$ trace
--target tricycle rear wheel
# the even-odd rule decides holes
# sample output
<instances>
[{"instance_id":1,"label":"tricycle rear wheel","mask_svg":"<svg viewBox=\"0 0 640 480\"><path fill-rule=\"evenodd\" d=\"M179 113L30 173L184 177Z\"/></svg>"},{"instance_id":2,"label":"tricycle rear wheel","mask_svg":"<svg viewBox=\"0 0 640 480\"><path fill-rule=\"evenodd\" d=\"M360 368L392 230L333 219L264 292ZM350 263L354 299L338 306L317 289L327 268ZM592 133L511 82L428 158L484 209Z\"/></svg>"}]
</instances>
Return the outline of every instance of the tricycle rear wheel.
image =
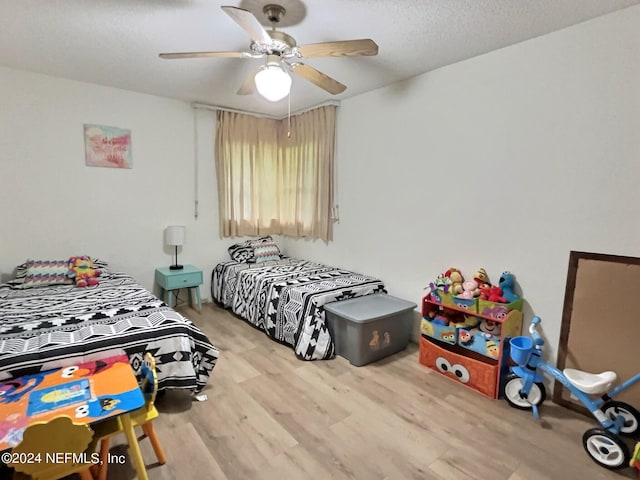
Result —
<instances>
[{"instance_id":1,"label":"tricycle rear wheel","mask_svg":"<svg viewBox=\"0 0 640 480\"><path fill-rule=\"evenodd\" d=\"M601 408L605 415L612 420L615 420L616 416L622 416L624 419L624 424L619 433L623 435L632 435L637 431L640 424L640 415L636 409L627 403L618 401L607 401Z\"/></svg>"},{"instance_id":2,"label":"tricycle rear wheel","mask_svg":"<svg viewBox=\"0 0 640 480\"><path fill-rule=\"evenodd\" d=\"M627 446L615 435L602 428L593 428L586 431L583 437L583 446L585 450L594 462L605 468L612 470L620 469L629 465L630 455Z\"/></svg>"}]
</instances>

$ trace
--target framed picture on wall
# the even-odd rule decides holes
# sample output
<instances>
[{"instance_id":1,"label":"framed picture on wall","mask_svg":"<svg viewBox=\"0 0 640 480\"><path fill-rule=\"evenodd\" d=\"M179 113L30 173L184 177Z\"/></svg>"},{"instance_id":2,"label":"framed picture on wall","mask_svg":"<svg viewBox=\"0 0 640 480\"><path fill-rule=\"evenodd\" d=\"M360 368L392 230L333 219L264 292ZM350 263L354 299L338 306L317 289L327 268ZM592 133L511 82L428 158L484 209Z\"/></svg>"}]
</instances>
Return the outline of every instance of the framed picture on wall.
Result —
<instances>
[{"instance_id":1,"label":"framed picture on wall","mask_svg":"<svg viewBox=\"0 0 640 480\"><path fill-rule=\"evenodd\" d=\"M87 166L98 167L121 168L128 169L132 168L131 135L130 130L117 127L89 124L84 124L85 148L85 162Z\"/></svg>"}]
</instances>

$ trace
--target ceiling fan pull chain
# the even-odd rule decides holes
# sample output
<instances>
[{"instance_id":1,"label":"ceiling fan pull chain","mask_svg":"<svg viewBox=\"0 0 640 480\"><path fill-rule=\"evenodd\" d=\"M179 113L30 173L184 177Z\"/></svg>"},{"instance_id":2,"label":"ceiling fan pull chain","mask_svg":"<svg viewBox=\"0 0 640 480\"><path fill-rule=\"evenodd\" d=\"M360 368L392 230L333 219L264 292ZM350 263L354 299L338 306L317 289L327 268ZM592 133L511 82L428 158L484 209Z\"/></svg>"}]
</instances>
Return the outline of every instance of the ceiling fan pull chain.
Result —
<instances>
[{"instance_id":1,"label":"ceiling fan pull chain","mask_svg":"<svg viewBox=\"0 0 640 480\"><path fill-rule=\"evenodd\" d=\"M288 96L288 128L287 137L290 138L291 136L291 91Z\"/></svg>"}]
</instances>

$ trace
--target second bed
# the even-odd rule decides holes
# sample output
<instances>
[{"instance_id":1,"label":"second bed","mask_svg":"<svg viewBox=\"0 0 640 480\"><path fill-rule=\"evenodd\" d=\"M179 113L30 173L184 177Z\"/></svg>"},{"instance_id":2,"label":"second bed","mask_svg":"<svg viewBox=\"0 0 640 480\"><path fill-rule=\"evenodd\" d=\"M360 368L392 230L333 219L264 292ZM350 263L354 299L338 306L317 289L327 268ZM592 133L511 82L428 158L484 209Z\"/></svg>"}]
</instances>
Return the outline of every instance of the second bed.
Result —
<instances>
[{"instance_id":1,"label":"second bed","mask_svg":"<svg viewBox=\"0 0 640 480\"><path fill-rule=\"evenodd\" d=\"M329 359L335 355L334 344L326 322L323 306L328 303L376 293L386 293L383 282L374 277L306 260L285 258L257 263L230 261L218 263L212 271L211 286L212 298L224 307L229 309L255 327L261 329L271 338L292 347L299 358L305 360Z\"/></svg>"}]
</instances>

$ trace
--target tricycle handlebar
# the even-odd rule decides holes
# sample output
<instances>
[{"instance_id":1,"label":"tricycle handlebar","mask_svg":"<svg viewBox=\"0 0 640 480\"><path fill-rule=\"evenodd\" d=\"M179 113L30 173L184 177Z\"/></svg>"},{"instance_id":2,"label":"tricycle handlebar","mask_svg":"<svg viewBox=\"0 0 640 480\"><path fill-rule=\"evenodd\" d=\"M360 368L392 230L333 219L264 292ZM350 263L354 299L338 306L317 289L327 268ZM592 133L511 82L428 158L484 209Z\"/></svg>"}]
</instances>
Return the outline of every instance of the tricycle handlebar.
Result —
<instances>
[{"instance_id":1,"label":"tricycle handlebar","mask_svg":"<svg viewBox=\"0 0 640 480\"><path fill-rule=\"evenodd\" d=\"M529 332L538 350L543 344L544 346L544 341L541 337L537 331L537 326L541 323L541 319L537 316L534 316L531 321L529 328Z\"/></svg>"}]
</instances>

